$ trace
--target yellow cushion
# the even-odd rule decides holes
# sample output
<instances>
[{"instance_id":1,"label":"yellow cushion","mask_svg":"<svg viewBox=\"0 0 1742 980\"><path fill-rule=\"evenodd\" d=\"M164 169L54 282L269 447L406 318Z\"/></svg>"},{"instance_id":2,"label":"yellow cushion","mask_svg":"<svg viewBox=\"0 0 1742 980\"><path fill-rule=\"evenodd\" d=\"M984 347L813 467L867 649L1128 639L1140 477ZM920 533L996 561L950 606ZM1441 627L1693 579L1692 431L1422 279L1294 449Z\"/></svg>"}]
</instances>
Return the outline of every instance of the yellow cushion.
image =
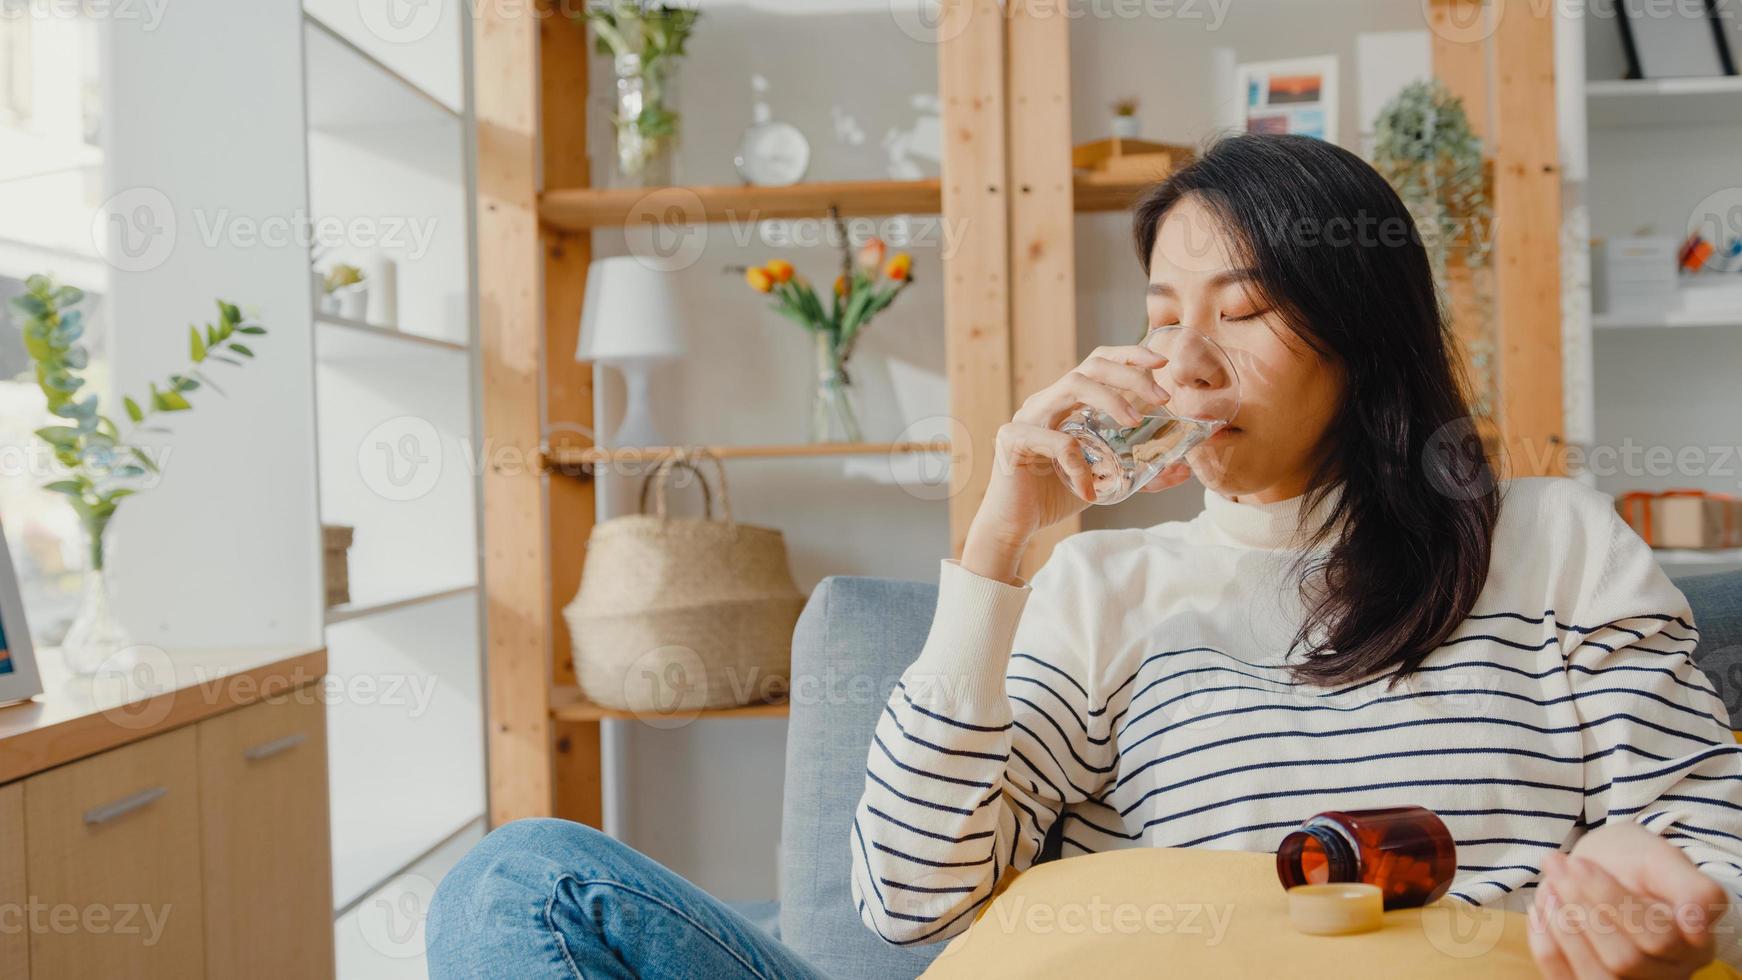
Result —
<instances>
[{"instance_id":1,"label":"yellow cushion","mask_svg":"<svg viewBox=\"0 0 1742 980\"><path fill-rule=\"evenodd\" d=\"M1274 855L1209 850L1140 848L1082 856L1043 864L1017 876L980 914L968 931L954 939L923 975L926 980L1141 976L1232 977L1287 975L1291 980L1414 977L1538 977L1528 946L1526 916L1447 900L1428 908L1388 912L1382 930L1353 936L1313 936L1297 933L1288 922L1285 892L1276 879ZM1714 963L1700 977L1737 977L1735 972Z\"/></svg>"}]
</instances>

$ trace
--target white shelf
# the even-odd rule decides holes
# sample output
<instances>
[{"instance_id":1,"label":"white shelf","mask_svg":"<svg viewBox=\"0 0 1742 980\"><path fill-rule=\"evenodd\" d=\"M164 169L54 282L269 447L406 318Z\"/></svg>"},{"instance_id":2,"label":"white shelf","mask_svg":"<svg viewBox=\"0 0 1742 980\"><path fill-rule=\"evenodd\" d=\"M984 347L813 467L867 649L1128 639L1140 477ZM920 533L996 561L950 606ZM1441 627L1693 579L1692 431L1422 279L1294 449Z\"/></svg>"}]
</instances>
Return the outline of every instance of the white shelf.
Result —
<instances>
[{"instance_id":1,"label":"white shelf","mask_svg":"<svg viewBox=\"0 0 1742 980\"><path fill-rule=\"evenodd\" d=\"M326 612L326 622L330 625L375 615L383 614L473 593L477 587L471 583L448 588L413 590L390 596L372 596L366 593L353 593L353 601L341 605L329 607Z\"/></svg>"},{"instance_id":2,"label":"white shelf","mask_svg":"<svg viewBox=\"0 0 1742 980\"><path fill-rule=\"evenodd\" d=\"M1654 549L1654 555L1659 564L1671 575L1679 576L1722 573L1742 570L1742 548L1708 550L1676 549Z\"/></svg>"},{"instance_id":3,"label":"white shelf","mask_svg":"<svg viewBox=\"0 0 1742 980\"><path fill-rule=\"evenodd\" d=\"M400 344L413 344L433 349L464 354L469 352L469 345L463 342L427 336L399 329L322 313L315 315L316 324L356 334L366 339L362 344L351 342L340 336L317 336L317 353L323 357L335 357L380 355L386 347L389 353ZM373 341L386 341L379 345ZM320 334L333 333L324 331Z\"/></svg>"},{"instance_id":4,"label":"white shelf","mask_svg":"<svg viewBox=\"0 0 1742 980\"><path fill-rule=\"evenodd\" d=\"M1702 125L1742 125L1742 76L1724 76L1712 78L1687 78L1593 81L1586 84L1588 124L1593 128Z\"/></svg>"},{"instance_id":5,"label":"white shelf","mask_svg":"<svg viewBox=\"0 0 1742 980\"><path fill-rule=\"evenodd\" d=\"M458 125L459 115L445 103L359 47L312 15L304 14L308 127L317 131L368 130L438 124Z\"/></svg>"},{"instance_id":6,"label":"white shelf","mask_svg":"<svg viewBox=\"0 0 1742 980\"><path fill-rule=\"evenodd\" d=\"M1680 328L1719 328L1742 329L1742 311L1728 312L1701 312L1695 313L1675 310L1655 313L1605 313L1592 316L1592 325L1595 330L1626 330Z\"/></svg>"}]
</instances>

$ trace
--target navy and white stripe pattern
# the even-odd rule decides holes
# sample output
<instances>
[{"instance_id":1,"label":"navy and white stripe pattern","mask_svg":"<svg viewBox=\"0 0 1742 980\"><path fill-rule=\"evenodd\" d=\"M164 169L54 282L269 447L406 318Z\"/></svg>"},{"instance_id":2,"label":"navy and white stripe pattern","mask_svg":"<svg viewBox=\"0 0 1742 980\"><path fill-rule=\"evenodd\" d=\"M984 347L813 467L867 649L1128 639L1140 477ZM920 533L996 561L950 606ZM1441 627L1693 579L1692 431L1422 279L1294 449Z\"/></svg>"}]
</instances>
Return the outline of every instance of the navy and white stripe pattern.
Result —
<instances>
[{"instance_id":1,"label":"navy and white stripe pattern","mask_svg":"<svg viewBox=\"0 0 1742 980\"><path fill-rule=\"evenodd\" d=\"M1458 842L1459 873L1451 895L1471 903L1524 908L1546 855L1611 820L1638 820L1682 846L1699 867L1734 893L1742 890L1742 748L1733 740L1725 707L1692 659L1699 637L1683 598L1601 496L1562 480L1509 485L1490 580L1473 616L1415 674L1394 686L1380 678L1326 689L1292 683L1282 661L1301 609L1286 587L1287 550L1268 549L1279 521L1300 524L1286 504L1257 509L1206 495L1206 515L1186 524L1080 534L1064 542L1026 590L979 578L945 561L936 620L924 651L891 694L870 747L864 792L851 830L855 897L866 924L891 944L934 942L964 930L1009 870L1029 867L1056 822L1066 856L1132 846L1275 850L1283 835L1316 812L1414 803L1440 813Z\"/></svg>"}]
</instances>

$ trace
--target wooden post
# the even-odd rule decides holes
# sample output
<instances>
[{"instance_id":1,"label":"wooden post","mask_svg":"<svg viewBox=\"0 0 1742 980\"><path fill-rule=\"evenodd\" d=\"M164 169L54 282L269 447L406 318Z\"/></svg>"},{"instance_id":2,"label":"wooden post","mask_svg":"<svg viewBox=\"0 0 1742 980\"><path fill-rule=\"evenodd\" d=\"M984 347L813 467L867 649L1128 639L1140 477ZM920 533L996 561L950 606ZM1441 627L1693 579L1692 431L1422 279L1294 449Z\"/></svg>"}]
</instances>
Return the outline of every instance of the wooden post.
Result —
<instances>
[{"instance_id":1,"label":"wooden post","mask_svg":"<svg viewBox=\"0 0 1742 980\"><path fill-rule=\"evenodd\" d=\"M1492 145L1487 140L1490 96L1489 38L1492 9L1484 0L1433 0L1428 12L1432 43L1433 75L1461 100L1474 133L1485 140L1485 152L1491 159ZM1497 348L1496 312L1492 294L1493 273L1491 265L1478 269L1468 266L1466 249L1455 245L1448 256L1444 299L1470 390L1466 394L1478 414L1497 409L1497 373L1492 363L1480 367L1473 361L1473 352L1486 349L1491 359ZM1484 414L1477 422L1485 437L1491 436L1496 419Z\"/></svg>"},{"instance_id":2,"label":"wooden post","mask_svg":"<svg viewBox=\"0 0 1742 980\"><path fill-rule=\"evenodd\" d=\"M592 250L590 232L566 232L548 227L543 228L546 442L553 448L583 448L594 442L585 436L593 424L593 366L575 361L586 278ZM544 190L579 188L590 185L586 132L589 51L587 26L561 12L569 6L556 0L541 0L540 37L541 151ZM596 518L594 482L556 474L550 478L547 500L548 514L550 661L556 685L575 685L571 640L562 612L579 588L586 547ZM601 827L603 810L599 721L560 721L554 724L554 811L557 816Z\"/></svg>"},{"instance_id":3,"label":"wooden post","mask_svg":"<svg viewBox=\"0 0 1742 980\"><path fill-rule=\"evenodd\" d=\"M1077 349L1073 178L1071 147L1069 20L1052 0L1009 0L1007 37L1008 149L1010 200L1010 249L1011 411L1031 394L1060 377L1079 361ZM1044 562L1057 542L1081 529L1080 517L1073 517L1038 534L1024 558L1020 573L1028 577Z\"/></svg>"},{"instance_id":4,"label":"wooden post","mask_svg":"<svg viewBox=\"0 0 1742 980\"><path fill-rule=\"evenodd\" d=\"M1494 197L1500 427L1509 475L1557 475L1564 472L1560 238L1562 216L1557 138L1554 57L1554 11L1552 5L1507 4L1493 33L1495 182Z\"/></svg>"},{"instance_id":5,"label":"wooden post","mask_svg":"<svg viewBox=\"0 0 1742 980\"><path fill-rule=\"evenodd\" d=\"M488 700L489 813L492 824L552 813L549 707L551 681L548 546L542 477L536 464L541 435L540 400L543 341L537 205L538 141L538 20L526 8L484 4L474 18L474 92L477 151L477 240L484 446L491 447L483 480Z\"/></svg>"},{"instance_id":6,"label":"wooden post","mask_svg":"<svg viewBox=\"0 0 1742 980\"><path fill-rule=\"evenodd\" d=\"M995 430L1011 416L1011 334L1009 280L1008 200L1006 179L1005 22L998 0L944 0L939 30L939 84L944 132L942 206L944 220L960 230L956 251L944 256L946 355L952 417L957 424L950 502L951 554L960 556L970 522L984 494L993 468Z\"/></svg>"}]
</instances>

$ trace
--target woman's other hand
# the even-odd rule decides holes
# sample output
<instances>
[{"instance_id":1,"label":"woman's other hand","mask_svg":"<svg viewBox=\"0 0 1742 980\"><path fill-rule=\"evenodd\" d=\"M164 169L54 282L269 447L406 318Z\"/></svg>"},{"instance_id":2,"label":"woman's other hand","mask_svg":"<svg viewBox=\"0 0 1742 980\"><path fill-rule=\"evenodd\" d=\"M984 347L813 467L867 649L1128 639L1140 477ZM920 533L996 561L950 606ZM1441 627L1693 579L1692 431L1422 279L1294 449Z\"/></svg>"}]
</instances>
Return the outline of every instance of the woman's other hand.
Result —
<instances>
[{"instance_id":1,"label":"woman's other hand","mask_svg":"<svg viewBox=\"0 0 1742 980\"><path fill-rule=\"evenodd\" d=\"M1611 823L1581 838L1570 855L1549 854L1530 916L1529 941L1538 967L1549 980L1604 978L1686 978L1714 959L1715 925L1730 903L1727 893L1714 881L1699 871L1680 848L1637 823Z\"/></svg>"}]
</instances>

